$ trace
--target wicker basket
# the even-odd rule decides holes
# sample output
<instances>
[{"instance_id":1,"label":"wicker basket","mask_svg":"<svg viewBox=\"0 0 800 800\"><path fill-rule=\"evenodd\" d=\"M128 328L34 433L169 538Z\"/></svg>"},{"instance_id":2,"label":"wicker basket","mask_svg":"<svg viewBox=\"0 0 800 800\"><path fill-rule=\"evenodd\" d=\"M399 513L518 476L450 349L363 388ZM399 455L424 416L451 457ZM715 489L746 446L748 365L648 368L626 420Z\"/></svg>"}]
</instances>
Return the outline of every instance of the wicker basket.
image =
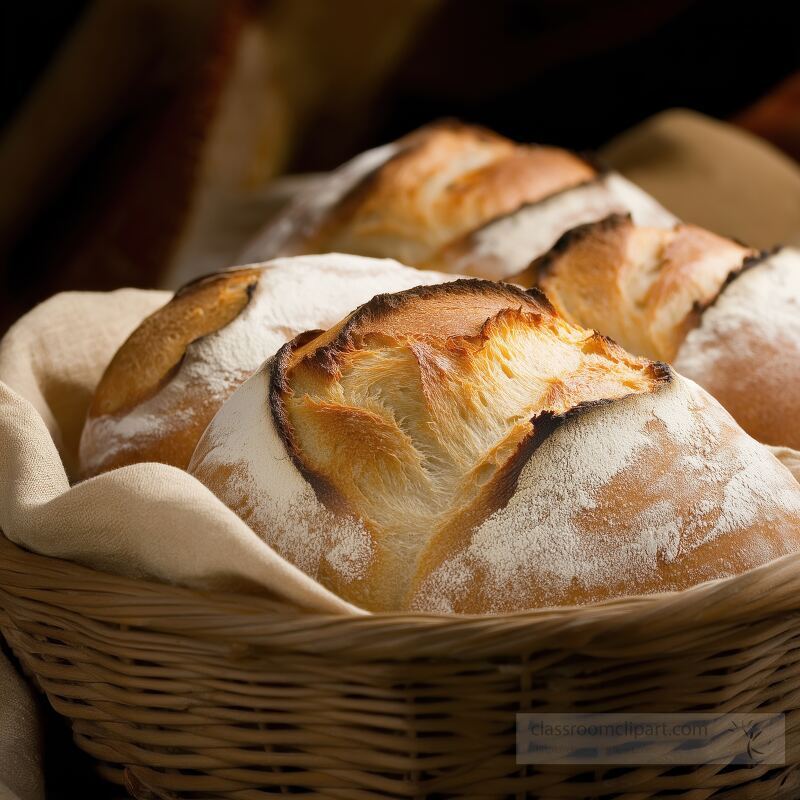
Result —
<instances>
[{"instance_id":1,"label":"wicker basket","mask_svg":"<svg viewBox=\"0 0 800 800\"><path fill-rule=\"evenodd\" d=\"M794 744L800 713L800 555L787 557L745 575L675 594L622 600L591 607L541 611L490 618L462 618L396 614L354 618L306 613L269 599L204 592L117 577L24 551L0 536L0 626L11 647L59 712L70 719L77 744L96 759L101 773L139 798L255 798L297 793L326 798L513 797L647 800L651 798L795 798L800 796L800 752ZM787 765L783 767L630 767L599 770L574 766L525 768L515 762L515 711L680 711L709 710L787 712Z\"/></svg>"}]
</instances>

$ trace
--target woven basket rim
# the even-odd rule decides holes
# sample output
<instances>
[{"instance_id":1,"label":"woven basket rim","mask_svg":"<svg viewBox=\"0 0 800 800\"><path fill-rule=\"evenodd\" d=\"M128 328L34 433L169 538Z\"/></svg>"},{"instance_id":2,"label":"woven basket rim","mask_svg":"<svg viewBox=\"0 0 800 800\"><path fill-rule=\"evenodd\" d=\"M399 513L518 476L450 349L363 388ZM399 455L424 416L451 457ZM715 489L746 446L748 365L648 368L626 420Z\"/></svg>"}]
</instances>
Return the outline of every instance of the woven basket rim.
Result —
<instances>
[{"instance_id":1,"label":"woven basket rim","mask_svg":"<svg viewBox=\"0 0 800 800\"><path fill-rule=\"evenodd\" d=\"M453 638L457 636L474 658L476 651L515 653L533 648L595 645L601 640L609 650L648 651L667 634L685 628L733 625L752 620L800 612L800 552L787 555L737 576L712 580L682 591L618 598L590 605L543 608L497 615L455 615L403 612L350 615L310 611L273 597L220 588L199 589L109 573L60 558L37 554L11 541L0 530L0 610L7 593L18 601L57 604L95 623L119 625L213 641L245 651L270 646L308 653L367 658L385 653L388 641L396 652L411 646L407 657L459 657L453 650Z\"/></svg>"}]
</instances>

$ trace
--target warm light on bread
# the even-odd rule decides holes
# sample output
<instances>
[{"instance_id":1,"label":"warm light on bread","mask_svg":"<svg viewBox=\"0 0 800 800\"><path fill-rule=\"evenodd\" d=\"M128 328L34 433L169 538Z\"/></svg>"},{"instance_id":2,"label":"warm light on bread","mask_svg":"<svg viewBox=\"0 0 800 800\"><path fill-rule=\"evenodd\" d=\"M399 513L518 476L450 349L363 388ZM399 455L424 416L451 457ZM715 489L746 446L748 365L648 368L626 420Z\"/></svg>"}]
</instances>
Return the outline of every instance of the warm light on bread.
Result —
<instances>
[{"instance_id":1,"label":"warm light on bread","mask_svg":"<svg viewBox=\"0 0 800 800\"><path fill-rule=\"evenodd\" d=\"M622 594L683 588L706 579L741 572L800 545L800 487L772 455L745 435L713 399L662 364L631 356L609 339L564 321L541 294L483 281L463 280L375 297L325 333L309 331L286 345L227 401L206 430L188 468L282 555L348 600L367 609L491 613L541 606L588 602Z\"/></svg>"},{"instance_id":2,"label":"warm light on bread","mask_svg":"<svg viewBox=\"0 0 800 800\"><path fill-rule=\"evenodd\" d=\"M636 226L630 216L613 215L601 221L578 227L566 233L549 252L535 261L526 271L511 280L526 287L537 286L544 291L562 315L576 324L601 330L629 351L660 360L672 361L687 332L697 324L700 312L714 300L727 280L742 268L744 261L757 255L755 251L693 225L680 223L670 230Z\"/></svg>"},{"instance_id":3,"label":"warm light on bread","mask_svg":"<svg viewBox=\"0 0 800 800\"><path fill-rule=\"evenodd\" d=\"M102 377L90 407L80 442L80 464L84 477L139 461L157 461L185 468L203 430L229 394L285 342L305 329L331 325L344 314L379 291L395 291L422 283L440 282L448 276L412 270L393 261L333 255L281 260L222 272L193 282L182 288L168 304L145 320L116 353Z\"/></svg>"},{"instance_id":4,"label":"warm light on bread","mask_svg":"<svg viewBox=\"0 0 800 800\"><path fill-rule=\"evenodd\" d=\"M234 367L214 362L205 351L209 343L247 307L260 276L260 270L251 268L225 272L195 281L182 288L167 305L144 320L113 357L101 379L89 408L79 447L81 471L84 477L138 461L156 461L185 466L201 433L227 394L219 384L220 379L231 390L245 379L257 365L249 366L246 352Z\"/></svg>"},{"instance_id":5,"label":"warm light on bread","mask_svg":"<svg viewBox=\"0 0 800 800\"><path fill-rule=\"evenodd\" d=\"M431 258L439 247L489 220L566 188L591 179L597 174L589 164L565 150L549 147L521 146L486 130L450 124L426 129L408 137L398 154L348 196L320 229L315 245L317 249L360 253L366 255L384 255L388 252L405 263L419 264Z\"/></svg>"},{"instance_id":6,"label":"warm light on bread","mask_svg":"<svg viewBox=\"0 0 800 800\"><path fill-rule=\"evenodd\" d=\"M106 369L101 382L101 389L95 394L89 410L90 417L117 414L128 410L151 397L168 381L184 357L188 346L199 339L215 333L235 319L247 305L260 276L260 269L254 268L224 272L195 281L180 289L165 307L144 320L115 355Z\"/></svg>"},{"instance_id":7,"label":"warm light on bread","mask_svg":"<svg viewBox=\"0 0 800 800\"><path fill-rule=\"evenodd\" d=\"M561 148L518 144L488 130L455 122L442 122L424 127L389 145L368 151L334 172L307 196L302 196L261 234L246 252L246 259L257 259L308 252L333 251L391 257L416 267L495 278L507 277L550 247L560 234L574 225L601 218L614 211L633 211L649 224L671 224L675 219L650 198L617 174L602 175L584 159Z\"/></svg>"}]
</instances>

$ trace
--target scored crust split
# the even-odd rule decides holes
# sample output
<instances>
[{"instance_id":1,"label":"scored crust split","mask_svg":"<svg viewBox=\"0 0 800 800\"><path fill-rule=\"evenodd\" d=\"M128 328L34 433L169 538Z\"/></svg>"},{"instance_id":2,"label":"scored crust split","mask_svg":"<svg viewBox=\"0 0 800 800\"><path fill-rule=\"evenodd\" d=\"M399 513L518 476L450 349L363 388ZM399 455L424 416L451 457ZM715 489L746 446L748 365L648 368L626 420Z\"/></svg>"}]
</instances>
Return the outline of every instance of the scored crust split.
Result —
<instances>
[{"instance_id":1,"label":"scored crust split","mask_svg":"<svg viewBox=\"0 0 800 800\"><path fill-rule=\"evenodd\" d=\"M564 321L540 293L474 279L376 297L327 332L313 331L298 336L232 395L205 431L188 468L283 556L349 601L368 609L487 613L598 600L623 594L684 588L707 579L734 574L798 548L800 487L774 457L744 434L710 396L660 363L629 355L609 339Z\"/></svg>"},{"instance_id":2,"label":"scored crust split","mask_svg":"<svg viewBox=\"0 0 800 800\"><path fill-rule=\"evenodd\" d=\"M629 215L611 215L603 220L577 227L565 233L549 252L538 258L522 273L510 279L524 287L537 286L545 292L562 315L576 324L600 329L631 352L671 362L687 332L698 323L700 312L717 297L722 286L751 259L758 255L756 251L693 225L681 223L669 229L637 226Z\"/></svg>"},{"instance_id":3,"label":"scored crust split","mask_svg":"<svg viewBox=\"0 0 800 800\"><path fill-rule=\"evenodd\" d=\"M261 273L259 268L235 270L199 279L180 289L169 303L144 320L119 349L104 372L89 408L79 447L81 470L84 477L138 461L162 461L185 467L198 438L224 398L226 381L233 388L248 376L248 353L244 351L236 362L224 365L212 356L217 333L234 321L250 304Z\"/></svg>"}]
</instances>

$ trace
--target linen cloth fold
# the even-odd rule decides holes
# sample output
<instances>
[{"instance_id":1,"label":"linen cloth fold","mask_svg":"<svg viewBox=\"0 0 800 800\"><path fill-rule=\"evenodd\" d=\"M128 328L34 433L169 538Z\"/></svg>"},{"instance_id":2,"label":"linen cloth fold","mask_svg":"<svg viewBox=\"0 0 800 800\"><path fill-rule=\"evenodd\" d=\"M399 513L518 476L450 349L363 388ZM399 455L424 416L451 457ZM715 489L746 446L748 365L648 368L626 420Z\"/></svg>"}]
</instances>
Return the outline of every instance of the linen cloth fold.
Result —
<instances>
[{"instance_id":1,"label":"linen cloth fold","mask_svg":"<svg viewBox=\"0 0 800 800\"><path fill-rule=\"evenodd\" d=\"M651 195L682 220L702 226L722 235L733 237L757 248L770 248L778 244L800 246L800 165L768 142L738 127L687 109L664 110L616 137L599 151L600 157Z\"/></svg>"},{"instance_id":2,"label":"linen cloth fold","mask_svg":"<svg viewBox=\"0 0 800 800\"><path fill-rule=\"evenodd\" d=\"M37 703L32 690L7 658L0 652L0 800L44 800L43 756L41 746L43 736Z\"/></svg>"}]
</instances>

